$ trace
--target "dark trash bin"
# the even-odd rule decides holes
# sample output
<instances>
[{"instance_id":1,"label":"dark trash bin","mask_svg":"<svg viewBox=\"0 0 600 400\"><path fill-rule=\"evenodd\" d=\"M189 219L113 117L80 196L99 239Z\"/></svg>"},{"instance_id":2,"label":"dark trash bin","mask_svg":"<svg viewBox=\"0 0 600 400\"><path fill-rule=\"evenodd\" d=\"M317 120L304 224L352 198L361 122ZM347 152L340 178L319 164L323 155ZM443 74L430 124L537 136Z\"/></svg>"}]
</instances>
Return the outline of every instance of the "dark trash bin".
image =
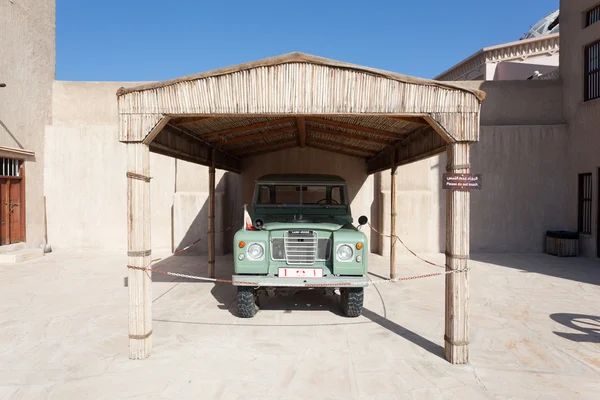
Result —
<instances>
[{"instance_id":1,"label":"dark trash bin","mask_svg":"<svg viewBox=\"0 0 600 400\"><path fill-rule=\"evenodd\" d=\"M577 257L579 254L579 233L570 231L546 231L546 253L549 254L561 257Z\"/></svg>"}]
</instances>

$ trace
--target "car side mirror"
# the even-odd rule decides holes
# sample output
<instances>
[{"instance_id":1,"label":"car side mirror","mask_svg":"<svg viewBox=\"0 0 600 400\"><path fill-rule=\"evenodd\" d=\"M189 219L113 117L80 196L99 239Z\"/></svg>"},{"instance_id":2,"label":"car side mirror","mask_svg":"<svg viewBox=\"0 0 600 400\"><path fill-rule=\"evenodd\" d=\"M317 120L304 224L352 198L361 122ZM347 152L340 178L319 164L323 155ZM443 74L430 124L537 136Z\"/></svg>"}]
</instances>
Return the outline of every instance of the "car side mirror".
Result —
<instances>
[{"instance_id":1,"label":"car side mirror","mask_svg":"<svg viewBox=\"0 0 600 400\"><path fill-rule=\"evenodd\" d=\"M358 221L359 225L364 225L368 223L368 219L367 217L363 215L364 216L359 217Z\"/></svg>"},{"instance_id":2,"label":"car side mirror","mask_svg":"<svg viewBox=\"0 0 600 400\"><path fill-rule=\"evenodd\" d=\"M256 220L255 218L253 225L257 230L261 230L264 225L264 221L262 219L258 218Z\"/></svg>"}]
</instances>

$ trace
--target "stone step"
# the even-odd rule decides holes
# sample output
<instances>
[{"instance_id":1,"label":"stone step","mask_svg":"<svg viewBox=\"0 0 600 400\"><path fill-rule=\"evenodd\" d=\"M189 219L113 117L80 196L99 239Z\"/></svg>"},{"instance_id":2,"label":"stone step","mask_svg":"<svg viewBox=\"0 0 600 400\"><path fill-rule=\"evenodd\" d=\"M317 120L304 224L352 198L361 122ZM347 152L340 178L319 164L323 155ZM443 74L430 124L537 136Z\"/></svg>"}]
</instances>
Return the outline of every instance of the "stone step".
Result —
<instances>
[{"instance_id":1,"label":"stone step","mask_svg":"<svg viewBox=\"0 0 600 400\"><path fill-rule=\"evenodd\" d=\"M9 264L18 263L37 258L42 257L44 254L43 249L24 249L11 252L4 253L0 253L0 264Z\"/></svg>"},{"instance_id":2,"label":"stone step","mask_svg":"<svg viewBox=\"0 0 600 400\"><path fill-rule=\"evenodd\" d=\"M26 248L26 244L24 242L21 242L12 244L6 245L4 245L0 246L0 254L11 253L17 251L22 250Z\"/></svg>"}]
</instances>

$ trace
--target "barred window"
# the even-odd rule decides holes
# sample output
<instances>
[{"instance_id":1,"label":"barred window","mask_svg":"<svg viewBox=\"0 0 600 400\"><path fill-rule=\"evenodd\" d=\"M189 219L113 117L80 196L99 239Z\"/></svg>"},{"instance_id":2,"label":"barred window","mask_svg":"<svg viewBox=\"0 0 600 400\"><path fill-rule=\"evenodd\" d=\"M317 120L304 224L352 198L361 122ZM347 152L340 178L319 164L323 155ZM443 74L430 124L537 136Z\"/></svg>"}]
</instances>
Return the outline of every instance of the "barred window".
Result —
<instances>
[{"instance_id":1,"label":"barred window","mask_svg":"<svg viewBox=\"0 0 600 400\"><path fill-rule=\"evenodd\" d=\"M585 57L584 74L585 78L584 97L584 101L592 100L600 97L600 40L585 47Z\"/></svg>"},{"instance_id":2,"label":"barred window","mask_svg":"<svg viewBox=\"0 0 600 400\"><path fill-rule=\"evenodd\" d=\"M592 220L592 173L579 174L579 188L578 203L579 207L578 214L578 232L585 234L591 234Z\"/></svg>"},{"instance_id":3,"label":"barred window","mask_svg":"<svg viewBox=\"0 0 600 400\"><path fill-rule=\"evenodd\" d=\"M595 23L600 21L600 5L597 5L597 6L587 11L586 10L585 27L587 27Z\"/></svg>"},{"instance_id":4,"label":"barred window","mask_svg":"<svg viewBox=\"0 0 600 400\"><path fill-rule=\"evenodd\" d=\"M20 160L4 158L0 158L0 176L19 177L20 175Z\"/></svg>"}]
</instances>

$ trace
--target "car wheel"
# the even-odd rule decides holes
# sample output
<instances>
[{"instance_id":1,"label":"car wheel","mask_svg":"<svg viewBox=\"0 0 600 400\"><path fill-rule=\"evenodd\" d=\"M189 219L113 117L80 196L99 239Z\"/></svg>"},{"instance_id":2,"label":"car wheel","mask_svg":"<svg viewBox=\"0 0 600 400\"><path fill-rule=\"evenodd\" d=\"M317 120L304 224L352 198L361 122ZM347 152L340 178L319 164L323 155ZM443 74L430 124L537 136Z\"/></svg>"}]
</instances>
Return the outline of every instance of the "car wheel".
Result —
<instances>
[{"instance_id":1,"label":"car wheel","mask_svg":"<svg viewBox=\"0 0 600 400\"><path fill-rule=\"evenodd\" d=\"M344 288L340 290L341 298L341 303L344 314L348 317L359 317L362 313L364 297L364 288Z\"/></svg>"},{"instance_id":2,"label":"car wheel","mask_svg":"<svg viewBox=\"0 0 600 400\"><path fill-rule=\"evenodd\" d=\"M239 286L237 290L237 300L238 316L242 318L250 318L254 316L258 310L256 302L256 297L255 290L251 287Z\"/></svg>"}]
</instances>

